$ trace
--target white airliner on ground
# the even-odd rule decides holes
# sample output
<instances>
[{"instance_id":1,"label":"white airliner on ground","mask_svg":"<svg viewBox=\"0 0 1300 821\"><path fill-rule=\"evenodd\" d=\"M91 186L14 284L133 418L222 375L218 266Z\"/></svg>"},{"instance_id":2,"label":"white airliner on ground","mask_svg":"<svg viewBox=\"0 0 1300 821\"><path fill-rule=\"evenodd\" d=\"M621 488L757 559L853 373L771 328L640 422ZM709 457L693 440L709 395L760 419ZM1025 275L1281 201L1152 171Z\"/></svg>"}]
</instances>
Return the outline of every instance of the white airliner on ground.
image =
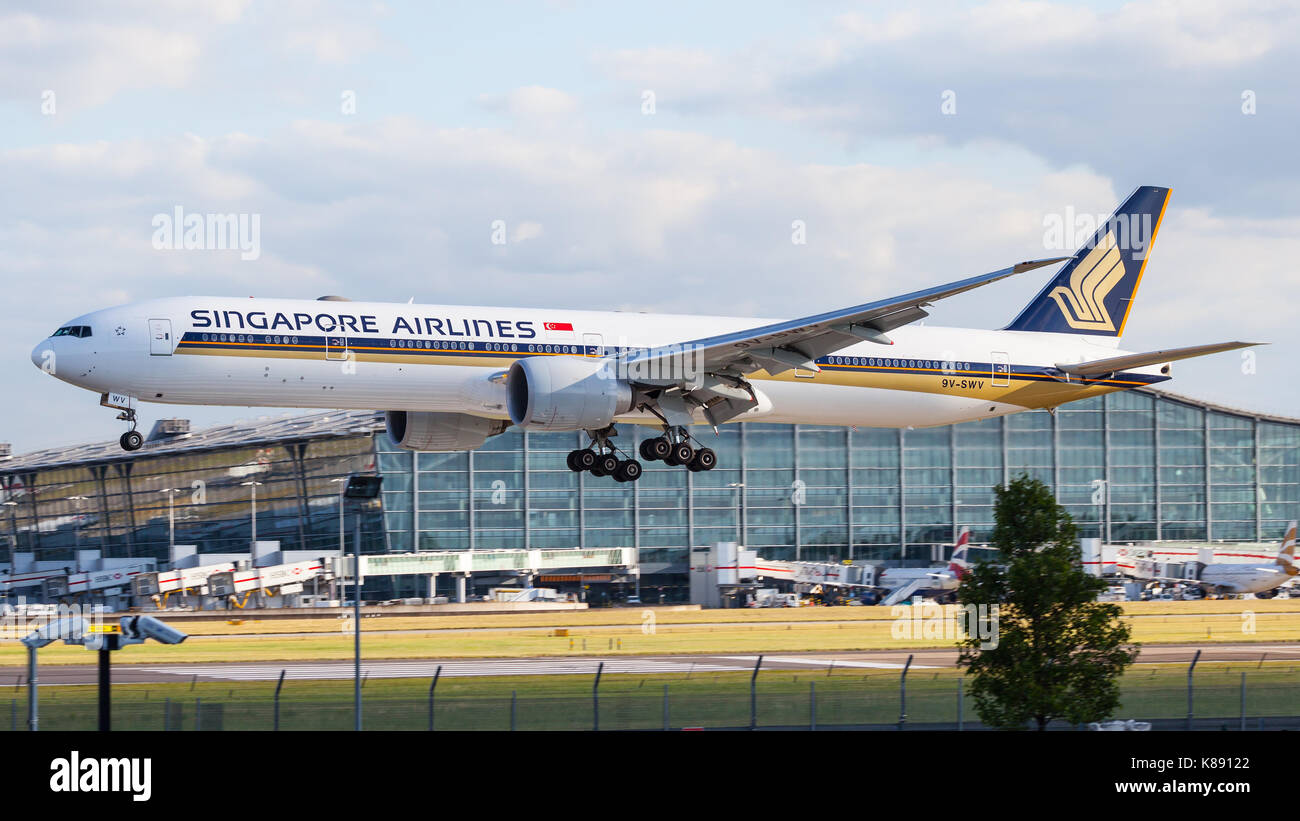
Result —
<instances>
[{"instance_id":1,"label":"white airliner on ground","mask_svg":"<svg viewBox=\"0 0 1300 821\"><path fill-rule=\"evenodd\" d=\"M943 568L881 568L878 579L879 584L890 591L881 601L881 605L891 605L910 600L914 596L934 598L943 603L955 600L955 593L970 570L969 551L970 529L963 528L953 549L948 565Z\"/></svg>"},{"instance_id":2,"label":"white airliner on ground","mask_svg":"<svg viewBox=\"0 0 1300 821\"><path fill-rule=\"evenodd\" d=\"M138 402L387 410L388 432L401 447L416 450L472 450L513 424L529 430L588 431L593 445L570 453L569 468L629 481L640 477L641 464L614 445L616 421L657 425L664 435L645 441L640 456L704 471L714 467L717 456L690 433L690 426L752 421L893 427L933 426L1016 413L1167 380L1171 361L1254 344L1233 342L1143 353L1123 353L1118 347L1170 190L1141 186L1011 323L1001 331L913 326L935 301L1065 259L1038 260L891 298L792 320L353 302L332 297L310 300L185 297L156 299L92 312L69 321L32 351L33 363L60 379L95 392L132 427L120 440L127 451L143 446L135 418Z\"/></svg>"},{"instance_id":3,"label":"white airliner on ground","mask_svg":"<svg viewBox=\"0 0 1300 821\"><path fill-rule=\"evenodd\" d=\"M1197 580L1176 580L1198 585L1210 594L1268 594L1300 574L1300 567L1296 566L1297 523L1293 521L1284 536L1276 559L1270 564L1244 563L1203 564ZM1260 595L1266 599L1272 595Z\"/></svg>"}]
</instances>

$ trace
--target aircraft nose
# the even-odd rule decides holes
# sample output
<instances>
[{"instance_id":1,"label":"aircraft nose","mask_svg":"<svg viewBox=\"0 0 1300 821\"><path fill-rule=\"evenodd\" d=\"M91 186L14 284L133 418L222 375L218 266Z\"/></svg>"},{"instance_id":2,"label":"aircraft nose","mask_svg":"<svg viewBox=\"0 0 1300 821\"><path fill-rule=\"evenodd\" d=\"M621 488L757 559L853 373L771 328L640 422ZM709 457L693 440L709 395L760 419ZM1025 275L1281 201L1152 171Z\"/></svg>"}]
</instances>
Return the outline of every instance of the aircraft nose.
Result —
<instances>
[{"instance_id":1,"label":"aircraft nose","mask_svg":"<svg viewBox=\"0 0 1300 821\"><path fill-rule=\"evenodd\" d=\"M48 370L50 366L46 363L53 358L53 352L48 340L47 340L36 345L31 352L31 360L35 366L44 370Z\"/></svg>"}]
</instances>

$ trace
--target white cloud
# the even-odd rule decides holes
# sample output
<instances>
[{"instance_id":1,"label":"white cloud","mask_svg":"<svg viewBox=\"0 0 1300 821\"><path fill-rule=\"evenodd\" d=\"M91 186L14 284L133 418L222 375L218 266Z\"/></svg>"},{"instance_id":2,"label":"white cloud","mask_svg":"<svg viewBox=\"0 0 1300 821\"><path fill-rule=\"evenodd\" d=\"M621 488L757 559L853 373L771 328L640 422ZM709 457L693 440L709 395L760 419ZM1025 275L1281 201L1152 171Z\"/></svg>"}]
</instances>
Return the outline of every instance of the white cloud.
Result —
<instances>
[{"instance_id":1,"label":"white cloud","mask_svg":"<svg viewBox=\"0 0 1300 821\"><path fill-rule=\"evenodd\" d=\"M520 222L514 230L511 239L514 242L522 242L539 238L544 235L544 228L540 223L529 221Z\"/></svg>"},{"instance_id":2,"label":"white cloud","mask_svg":"<svg viewBox=\"0 0 1300 821\"><path fill-rule=\"evenodd\" d=\"M1056 166L1084 162L1127 187L1143 183L1173 185L1194 202L1258 215L1277 207L1300 214L1300 166L1275 162L1290 151L1291 136L1300 128L1300 58L1291 44L1300 39L1300 6L1267 2L1180 2L1137 0L1104 12L1076 4L1000 1L948 7L940 12L880 9L835 17L821 37L767 41L726 51L664 46L603 51L595 59L625 96L647 87L656 91L660 110L694 118L711 126L739 121L736 132L770 130L773 120L796 124L835 138L847 151L865 155L882 140L901 139L920 145L963 145L989 139L1019 143ZM1240 96L1246 88L1259 93L1258 115L1243 115ZM939 106L943 90L956 91L957 115L944 117Z\"/></svg>"},{"instance_id":3,"label":"white cloud","mask_svg":"<svg viewBox=\"0 0 1300 821\"><path fill-rule=\"evenodd\" d=\"M59 114L105 104L127 91L189 89L196 85L227 90L231 81L250 82L246 67L208 73L213 55L244 58L251 54L269 55L271 59L304 56L315 65L349 65L384 44L374 21L387 13L379 4L359 6L322 0L280 0L260 5L256 13L249 13L252 0L220 0L204 3L169 0L154 2L131 1L117 4L74 3L75 11L58 2L38 6L36 11L0 13L0 96L39 107L43 90L54 90ZM257 79L264 83L273 79L263 75Z\"/></svg>"},{"instance_id":4,"label":"white cloud","mask_svg":"<svg viewBox=\"0 0 1300 821\"><path fill-rule=\"evenodd\" d=\"M576 306L769 316L811 313L1056 253L1042 247L1043 212L1107 213L1137 183L1170 184L1175 192L1125 342L1134 349L1252 337L1277 343L1260 355L1260 374L1294 361L1300 336L1290 308L1300 283L1288 264L1300 249L1300 168L1285 161L1300 125L1294 53L1300 16L1289 6L1139 0L1102 13L1070 3L992 3L925 14L907 9L843 16L806 40L780 35L726 50L671 44L635 50L616 38L595 55L565 54L542 80L574 69L612 81L614 89L520 84L510 55L486 48L463 66L467 77L507 78L469 86L445 109L421 109L407 87L379 91L392 57L409 59L374 27L384 8L295 0L251 7L235 0L208 6L138 0L110 10L0 12L0 96L38 104L40 89L56 88L61 107L119 102L130 91L153 92L126 99L127 126L100 107L114 133L0 149L7 197L0 198L0 268L13 320L0 327L0 348L22 353L65 319L95 307L164 294L206 293L306 297L324 294L428 303ZM110 415L36 371L21 354L0 359L0 378L11 388L9 427L18 449L69 441L68 430L106 437L120 432ZM236 251L154 251L150 218L179 205L189 212L259 214L262 255L244 263ZM1295 385L1234 375L1231 359L1179 366L1176 389L1238 405L1294 413ZM1009 320L1047 278L1036 272L937 305L930 323L995 327ZM287 122L278 108L232 126L169 122L176 88L220 114L250 102L320 100L323 112ZM336 79L362 96L360 117L338 116ZM627 116L643 89L655 90L659 117ZM1241 88L1259 91L1259 116L1239 114ZM939 92L957 90L958 116L941 117ZM487 110L510 118L502 127L484 127L471 116ZM509 244L491 243L496 220L511 226ZM806 225L807 245L791 244L792 221ZM218 412L184 409L198 421Z\"/></svg>"},{"instance_id":5,"label":"white cloud","mask_svg":"<svg viewBox=\"0 0 1300 821\"><path fill-rule=\"evenodd\" d=\"M571 115L578 110L578 104L576 99L564 92L557 89L539 86L527 86L514 89L504 95L486 95L480 98L480 102L489 109L506 111L513 116L521 118L546 118Z\"/></svg>"},{"instance_id":6,"label":"white cloud","mask_svg":"<svg viewBox=\"0 0 1300 821\"><path fill-rule=\"evenodd\" d=\"M0 15L0 96L30 102L34 110L40 103L42 91L54 91L56 108L100 105L127 88L179 88L188 83L200 54L200 39L192 33L169 31L144 23L65 20L26 14Z\"/></svg>"}]
</instances>

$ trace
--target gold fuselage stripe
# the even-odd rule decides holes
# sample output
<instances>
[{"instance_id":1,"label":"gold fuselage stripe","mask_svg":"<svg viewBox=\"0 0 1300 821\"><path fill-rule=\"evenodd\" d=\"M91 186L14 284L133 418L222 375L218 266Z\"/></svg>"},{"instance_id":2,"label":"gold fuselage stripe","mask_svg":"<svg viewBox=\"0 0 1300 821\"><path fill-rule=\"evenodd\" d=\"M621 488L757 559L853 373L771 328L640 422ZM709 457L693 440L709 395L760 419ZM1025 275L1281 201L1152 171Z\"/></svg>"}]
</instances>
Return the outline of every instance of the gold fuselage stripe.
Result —
<instances>
[{"instance_id":1,"label":"gold fuselage stripe","mask_svg":"<svg viewBox=\"0 0 1300 821\"><path fill-rule=\"evenodd\" d=\"M1054 407L1064 403L1151 383L1135 379L1075 380L1066 381L1041 374L1016 373L1013 365L1004 373L980 369L958 370L877 365L822 364L820 373L798 377L792 370L775 376L761 370L748 375L755 381L797 382L874 389L899 390L960 397L1013 405L1029 409ZM455 366L506 369L518 359L537 356L572 356L576 354L532 352L522 355L516 352L362 346L339 349L340 357L325 358L324 346L319 344L214 342L184 340L176 351L180 354L342 362L350 352L357 362ZM1009 384L992 385L995 377Z\"/></svg>"}]
</instances>

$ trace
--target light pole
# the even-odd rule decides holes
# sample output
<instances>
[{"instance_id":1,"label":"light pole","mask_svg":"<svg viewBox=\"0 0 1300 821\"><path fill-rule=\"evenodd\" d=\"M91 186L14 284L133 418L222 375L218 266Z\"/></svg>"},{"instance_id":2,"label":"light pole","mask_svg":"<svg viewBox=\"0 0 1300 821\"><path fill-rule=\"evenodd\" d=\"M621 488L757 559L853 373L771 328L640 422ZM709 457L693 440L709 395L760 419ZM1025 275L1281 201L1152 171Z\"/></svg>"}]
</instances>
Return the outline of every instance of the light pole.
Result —
<instances>
[{"instance_id":1,"label":"light pole","mask_svg":"<svg viewBox=\"0 0 1300 821\"><path fill-rule=\"evenodd\" d=\"M159 491L159 492L168 494L169 529L169 557L174 558L175 536L174 497L174 493L179 490L176 488L166 488Z\"/></svg>"},{"instance_id":2,"label":"light pole","mask_svg":"<svg viewBox=\"0 0 1300 821\"><path fill-rule=\"evenodd\" d=\"M637 604L641 605L640 589L641 573L639 563L639 550L637 548L635 561L637 562L636 570L634 578L635 586L635 591L634 596Z\"/></svg>"},{"instance_id":3,"label":"light pole","mask_svg":"<svg viewBox=\"0 0 1300 821\"><path fill-rule=\"evenodd\" d=\"M86 649L96 652L98 657L98 730L105 733L111 730L111 661L112 653L130 645L143 643L149 638L163 644L174 645L182 643L188 638L187 634L168 625L153 617L136 615L121 618L119 628L107 630L91 628L82 638L80 642Z\"/></svg>"},{"instance_id":4,"label":"light pole","mask_svg":"<svg viewBox=\"0 0 1300 821\"><path fill-rule=\"evenodd\" d=\"M11 580L16 571L16 561L17 543L16 528L10 533L10 552L9 575ZM11 519L11 525L13 521L12 516L13 508L17 506L18 502L11 500L6 500L2 504L10 509ZM12 582L5 584L5 598L7 602L11 595Z\"/></svg>"},{"instance_id":5,"label":"light pole","mask_svg":"<svg viewBox=\"0 0 1300 821\"><path fill-rule=\"evenodd\" d=\"M67 497L67 501L72 501L76 503L76 513L74 519L74 545L79 548L82 511L82 502L89 498L81 494Z\"/></svg>"},{"instance_id":6,"label":"light pole","mask_svg":"<svg viewBox=\"0 0 1300 821\"><path fill-rule=\"evenodd\" d=\"M251 493L251 530L250 553L250 568L254 565L256 558L257 526L256 515L256 487L262 485L263 483L256 481L241 482L241 486L246 486L250 487Z\"/></svg>"},{"instance_id":7,"label":"light pole","mask_svg":"<svg viewBox=\"0 0 1300 821\"><path fill-rule=\"evenodd\" d=\"M43 626L21 640L28 650L28 713L29 731L38 731L38 679L37 650L61 638L67 644L81 643L87 628L85 620L80 616L71 616L63 618L50 620Z\"/></svg>"},{"instance_id":8,"label":"light pole","mask_svg":"<svg viewBox=\"0 0 1300 821\"><path fill-rule=\"evenodd\" d=\"M344 521L345 505L345 499L344 494L346 490L349 477L338 477L329 481L332 483L345 483L340 487L339 508L339 557L342 558L345 552L345 525Z\"/></svg>"},{"instance_id":9,"label":"light pole","mask_svg":"<svg viewBox=\"0 0 1300 821\"><path fill-rule=\"evenodd\" d=\"M347 486L348 476L331 479L330 483L341 483L338 503L339 509L339 533L338 556L341 561L345 556L345 498L344 493ZM335 588L335 581L331 579L330 599L335 600L339 597Z\"/></svg>"},{"instance_id":10,"label":"light pole","mask_svg":"<svg viewBox=\"0 0 1300 821\"><path fill-rule=\"evenodd\" d=\"M359 732L362 728L361 671L360 597L361 593L360 547L360 509L355 514L352 570L354 583L354 696L355 730ZM378 476L354 474L348 477L343 493L344 499L357 499L359 508L360 502L377 498L380 492L382 477Z\"/></svg>"},{"instance_id":11,"label":"light pole","mask_svg":"<svg viewBox=\"0 0 1300 821\"><path fill-rule=\"evenodd\" d=\"M737 543L743 547L744 541L744 531L743 524L741 520L741 491L745 487L744 483L737 482L735 483L729 483L727 487L735 489L734 499L735 503L735 511L737 527Z\"/></svg>"}]
</instances>

